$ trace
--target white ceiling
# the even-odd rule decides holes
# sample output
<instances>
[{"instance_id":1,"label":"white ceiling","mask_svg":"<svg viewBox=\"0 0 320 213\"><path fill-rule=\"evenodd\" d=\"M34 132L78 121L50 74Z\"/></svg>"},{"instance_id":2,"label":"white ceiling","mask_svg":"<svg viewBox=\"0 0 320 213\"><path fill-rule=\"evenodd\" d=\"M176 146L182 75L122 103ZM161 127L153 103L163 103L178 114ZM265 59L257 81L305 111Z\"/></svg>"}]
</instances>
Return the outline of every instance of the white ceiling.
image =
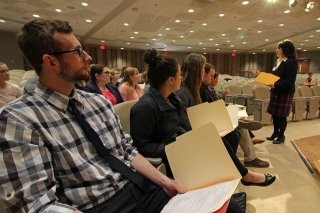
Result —
<instances>
[{"instance_id":1,"label":"white ceiling","mask_svg":"<svg viewBox=\"0 0 320 213\"><path fill-rule=\"evenodd\" d=\"M306 0L298 0L296 7L290 8L287 0L277 0L274 4L264 0L251 0L248 5L243 5L241 0L82 0L0 0L0 18L6 22L0 22L0 30L18 32L24 23L34 19L33 14L38 14L43 19L59 19L69 21L81 41L86 43L99 44L103 39L107 46L129 49L147 49L153 47L170 51L203 52L230 52L234 50L241 52L273 52L278 42L287 38L291 39L301 51L320 50L320 0L314 0L316 6L309 12L304 11ZM86 2L89 6L82 6L80 2ZM87 23L85 19L91 19L92 23ZM194 13L189 13L188 9L193 9ZM55 9L62 9L59 14ZM178 18L181 23L175 23ZM283 12L290 9L290 13ZM130 26L123 26L127 22ZM218 16L223 13L223 17ZM263 20L259 24L258 20ZM203 23L208 24L203 27Z\"/></svg>"}]
</instances>

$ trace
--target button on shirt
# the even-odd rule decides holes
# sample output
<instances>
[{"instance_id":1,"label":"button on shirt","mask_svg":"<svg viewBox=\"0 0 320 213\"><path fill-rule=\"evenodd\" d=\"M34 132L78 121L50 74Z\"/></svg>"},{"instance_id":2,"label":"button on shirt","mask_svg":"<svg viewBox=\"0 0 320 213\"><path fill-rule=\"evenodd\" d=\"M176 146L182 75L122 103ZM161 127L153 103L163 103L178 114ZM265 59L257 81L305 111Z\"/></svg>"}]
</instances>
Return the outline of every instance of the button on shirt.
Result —
<instances>
[{"instance_id":1,"label":"button on shirt","mask_svg":"<svg viewBox=\"0 0 320 213\"><path fill-rule=\"evenodd\" d=\"M20 99L0 109L0 199L4 201L10 211L33 212L43 211L58 212L72 212L77 208L81 210L89 209L107 200L124 187L129 182L122 175L111 170L107 162L99 156L95 148L85 136L81 128L67 109L70 98L49 89L39 83L37 88ZM130 135L124 134L120 126L120 122L109 102L105 100L102 96L77 90L74 90L72 97L77 100L82 113L93 129L97 132L105 146L112 150L112 154L133 168L131 163L137 152L132 143Z\"/></svg>"}]
</instances>

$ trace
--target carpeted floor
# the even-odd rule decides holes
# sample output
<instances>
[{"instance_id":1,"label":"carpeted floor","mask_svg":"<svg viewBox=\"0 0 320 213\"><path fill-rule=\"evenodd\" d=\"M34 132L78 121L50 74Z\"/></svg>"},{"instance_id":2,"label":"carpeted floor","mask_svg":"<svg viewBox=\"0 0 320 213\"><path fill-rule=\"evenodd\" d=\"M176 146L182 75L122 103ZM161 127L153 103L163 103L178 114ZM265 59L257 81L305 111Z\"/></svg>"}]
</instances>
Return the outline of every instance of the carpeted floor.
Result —
<instances>
[{"instance_id":1,"label":"carpeted floor","mask_svg":"<svg viewBox=\"0 0 320 213\"><path fill-rule=\"evenodd\" d=\"M303 155L313 168L314 169L316 169L314 162L318 160L320 160L320 135L315 135L317 136L313 136L299 139L293 140L293 141L297 146L302 153Z\"/></svg>"}]
</instances>

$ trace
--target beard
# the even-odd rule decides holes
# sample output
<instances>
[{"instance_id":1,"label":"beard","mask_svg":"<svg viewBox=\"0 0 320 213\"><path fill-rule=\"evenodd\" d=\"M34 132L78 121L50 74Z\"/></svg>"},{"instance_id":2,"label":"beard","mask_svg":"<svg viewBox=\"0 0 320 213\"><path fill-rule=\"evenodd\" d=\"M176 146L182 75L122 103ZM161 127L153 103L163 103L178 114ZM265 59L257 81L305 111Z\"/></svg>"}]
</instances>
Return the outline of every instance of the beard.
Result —
<instances>
[{"instance_id":1,"label":"beard","mask_svg":"<svg viewBox=\"0 0 320 213\"><path fill-rule=\"evenodd\" d=\"M61 70L59 74L61 78L62 78L67 81L72 82L82 81L83 80L88 81L89 77L89 63L86 63L83 67L76 70L72 69L69 64L65 63L61 63Z\"/></svg>"}]
</instances>

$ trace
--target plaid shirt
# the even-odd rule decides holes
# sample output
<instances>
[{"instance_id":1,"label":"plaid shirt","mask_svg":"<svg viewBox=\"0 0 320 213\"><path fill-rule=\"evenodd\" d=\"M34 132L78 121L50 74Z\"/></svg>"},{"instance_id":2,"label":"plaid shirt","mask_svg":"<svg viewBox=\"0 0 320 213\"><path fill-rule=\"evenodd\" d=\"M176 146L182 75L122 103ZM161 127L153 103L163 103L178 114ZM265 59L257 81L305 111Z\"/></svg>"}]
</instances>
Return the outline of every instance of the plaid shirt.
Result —
<instances>
[{"instance_id":1,"label":"plaid shirt","mask_svg":"<svg viewBox=\"0 0 320 213\"><path fill-rule=\"evenodd\" d=\"M85 136L81 128L71 114L67 111L69 98L39 84L35 90L26 94L21 98L0 109L0 199L4 200L5 205L13 212L37 212L41 211L54 212L72 212L77 208L81 210L88 209L107 200L124 187L128 182L123 176L111 170L105 160L100 157L93 146ZM124 134L120 126L120 122L111 105L103 96L75 90L72 97L79 101L82 108L82 112L86 119L99 135L107 148L112 149L112 154L133 168L131 163L137 152L132 143L130 135Z\"/></svg>"}]
</instances>

